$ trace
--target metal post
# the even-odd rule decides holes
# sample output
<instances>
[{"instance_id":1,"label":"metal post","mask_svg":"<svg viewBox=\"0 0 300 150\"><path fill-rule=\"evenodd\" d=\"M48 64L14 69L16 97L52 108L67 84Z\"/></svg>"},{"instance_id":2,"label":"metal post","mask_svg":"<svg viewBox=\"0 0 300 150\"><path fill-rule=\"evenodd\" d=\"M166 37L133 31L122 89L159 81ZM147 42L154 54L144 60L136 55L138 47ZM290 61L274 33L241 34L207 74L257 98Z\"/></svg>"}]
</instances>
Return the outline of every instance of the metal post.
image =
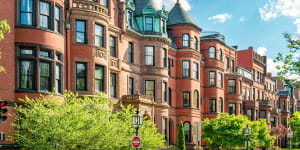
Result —
<instances>
[{"instance_id":1,"label":"metal post","mask_svg":"<svg viewBox=\"0 0 300 150\"><path fill-rule=\"evenodd\" d=\"M138 131L139 127L137 125L136 130L136 136L138 136ZM138 116L139 112L139 108L137 107L136 113ZM135 149L138 150L138 148Z\"/></svg>"}]
</instances>

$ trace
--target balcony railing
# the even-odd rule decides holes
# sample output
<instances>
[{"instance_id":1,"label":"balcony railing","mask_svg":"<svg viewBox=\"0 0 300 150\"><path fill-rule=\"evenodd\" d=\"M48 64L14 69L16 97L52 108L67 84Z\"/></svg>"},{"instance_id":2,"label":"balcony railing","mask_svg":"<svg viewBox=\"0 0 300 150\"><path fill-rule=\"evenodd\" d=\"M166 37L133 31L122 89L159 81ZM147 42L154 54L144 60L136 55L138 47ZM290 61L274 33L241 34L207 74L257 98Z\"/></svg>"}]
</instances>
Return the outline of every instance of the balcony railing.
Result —
<instances>
[{"instance_id":1,"label":"balcony railing","mask_svg":"<svg viewBox=\"0 0 300 150\"><path fill-rule=\"evenodd\" d=\"M270 100L258 100L259 102L260 107L261 106L265 106L272 107L272 101Z\"/></svg>"},{"instance_id":2,"label":"balcony railing","mask_svg":"<svg viewBox=\"0 0 300 150\"><path fill-rule=\"evenodd\" d=\"M72 9L74 9L90 11L105 15L107 16L108 14L108 9L103 5L99 3L95 2L91 0L73 0L72 5Z\"/></svg>"},{"instance_id":3,"label":"balcony railing","mask_svg":"<svg viewBox=\"0 0 300 150\"><path fill-rule=\"evenodd\" d=\"M243 101L244 105L247 107L258 107L259 105L258 101Z\"/></svg>"},{"instance_id":4,"label":"balcony railing","mask_svg":"<svg viewBox=\"0 0 300 150\"><path fill-rule=\"evenodd\" d=\"M251 80L253 80L253 76L251 72L247 70L240 67L237 67L237 72L242 76Z\"/></svg>"},{"instance_id":5,"label":"balcony railing","mask_svg":"<svg viewBox=\"0 0 300 150\"><path fill-rule=\"evenodd\" d=\"M136 94L132 95L127 95L123 96L123 100L126 101L141 101L145 102L154 103L154 97L152 96L147 96L139 94Z\"/></svg>"}]
</instances>

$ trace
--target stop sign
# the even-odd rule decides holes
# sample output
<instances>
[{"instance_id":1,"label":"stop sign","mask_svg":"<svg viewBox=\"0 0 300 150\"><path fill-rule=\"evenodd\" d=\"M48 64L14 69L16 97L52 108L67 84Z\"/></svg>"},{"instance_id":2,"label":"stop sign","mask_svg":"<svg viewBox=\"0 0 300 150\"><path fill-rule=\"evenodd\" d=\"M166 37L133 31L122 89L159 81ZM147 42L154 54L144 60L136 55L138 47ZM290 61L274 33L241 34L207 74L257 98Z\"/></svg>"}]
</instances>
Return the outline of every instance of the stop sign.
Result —
<instances>
[{"instance_id":1,"label":"stop sign","mask_svg":"<svg viewBox=\"0 0 300 150\"><path fill-rule=\"evenodd\" d=\"M141 140L139 136L133 136L132 139L132 143L131 144L133 148L140 148L141 144Z\"/></svg>"}]
</instances>

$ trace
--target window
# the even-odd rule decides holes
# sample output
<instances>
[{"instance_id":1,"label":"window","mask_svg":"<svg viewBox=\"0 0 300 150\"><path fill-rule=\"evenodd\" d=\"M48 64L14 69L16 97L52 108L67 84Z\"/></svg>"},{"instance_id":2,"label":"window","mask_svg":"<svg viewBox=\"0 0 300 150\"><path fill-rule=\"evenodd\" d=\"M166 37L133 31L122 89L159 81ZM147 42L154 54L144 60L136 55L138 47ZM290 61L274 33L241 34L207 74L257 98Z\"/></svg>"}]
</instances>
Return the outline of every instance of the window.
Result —
<instances>
[{"instance_id":1,"label":"window","mask_svg":"<svg viewBox=\"0 0 300 150\"><path fill-rule=\"evenodd\" d=\"M290 104L289 107L290 114L291 112L293 114L294 113L293 108L293 104Z\"/></svg>"},{"instance_id":2,"label":"window","mask_svg":"<svg viewBox=\"0 0 300 150\"><path fill-rule=\"evenodd\" d=\"M226 63L225 61L226 65L226 69L229 69L229 59L230 58L226 57Z\"/></svg>"},{"instance_id":3,"label":"window","mask_svg":"<svg viewBox=\"0 0 300 150\"><path fill-rule=\"evenodd\" d=\"M132 18L132 12L131 11L127 11L127 22L129 26L132 26L133 21Z\"/></svg>"},{"instance_id":4,"label":"window","mask_svg":"<svg viewBox=\"0 0 300 150\"><path fill-rule=\"evenodd\" d=\"M190 61L184 60L182 61L183 67L183 78L187 78L190 77Z\"/></svg>"},{"instance_id":5,"label":"window","mask_svg":"<svg viewBox=\"0 0 300 150\"><path fill-rule=\"evenodd\" d=\"M128 95L133 95L134 93L134 79L133 78L129 78L128 81Z\"/></svg>"},{"instance_id":6,"label":"window","mask_svg":"<svg viewBox=\"0 0 300 150\"><path fill-rule=\"evenodd\" d=\"M40 62L40 90L43 91L51 91L51 70L50 66L51 66L49 62Z\"/></svg>"},{"instance_id":7,"label":"window","mask_svg":"<svg viewBox=\"0 0 300 150\"><path fill-rule=\"evenodd\" d=\"M281 117L281 124L285 126L286 126L286 118L285 117Z\"/></svg>"},{"instance_id":8,"label":"window","mask_svg":"<svg viewBox=\"0 0 300 150\"><path fill-rule=\"evenodd\" d=\"M210 47L209 50L209 58L211 59L215 59L216 57L216 51L215 47Z\"/></svg>"},{"instance_id":9,"label":"window","mask_svg":"<svg viewBox=\"0 0 300 150\"><path fill-rule=\"evenodd\" d=\"M239 104L240 114L242 114L242 104Z\"/></svg>"},{"instance_id":10,"label":"window","mask_svg":"<svg viewBox=\"0 0 300 150\"><path fill-rule=\"evenodd\" d=\"M104 89L104 82L105 84L104 78L105 74L104 76L104 67L99 65L96 65L95 68L95 91L98 92L102 92L106 91Z\"/></svg>"},{"instance_id":11,"label":"window","mask_svg":"<svg viewBox=\"0 0 300 150\"><path fill-rule=\"evenodd\" d=\"M87 80L86 75L86 65L85 63L81 63L77 62L76 65L76 90L80 91L81 90L85 90L87 89L86 86L87 88L86 83L87 83L86 80Z\"/></svg>"},{"instance_id":12,"label":"window","mask_svg":"<svg viewBox=\"0 0 300 150\"><path fill-rule=\"evenodd\" d=\"M223 88L223 78L222 73L218 73L218 87Z\"/></svg>"},{"instance_id":13,"label":"window","mask_svg":"<svg viewBox=\"0 0 300 150\"><path fill-rule=\"evenodd\" d=\"M163 96L163 101L166 102L167 102L167 82L163 82L163 88L162 86L163 91L162 89L163 93L161 94L163 94L162 98Z\"/></svg>"},{"instance_id":14,"label":"window","mask_svg":"<svg viewBox=\"0 0 300 150\"><path fill-rule=\"evenodd\" d=\"M194 92L193 99L193 107L195 108L199 108L199 93L196 89Z\"/></svg>"},{"instance_id":15,"label":"window","mask_svg":"<svg viewBox=\"0 0 300 150\"><path fill-rule=\"evenodd\" d=\"M112 73L110 75L110 97L116 98L116 74Z\"/></svg>"},{"instance_id":16,"label":"window","mask_svg":"<svg viewBox=\"0 0 300 150\"><path fill-rule=\"evenodd\" d=\"M134 63L134 56L133 47L134 49L133 43L129 42L128 53L128 62L130 63Z\"/></svg>"},{"instance_id":17,"label":"window","mask_svg":"<svg viewBox=\"0 0 300 150\"><path fill-rule=\"evenodd\" d=\"M163 118L163 130L164 138L167 142L168 139L167 134L167 118Z\"/></svg>"},{"instance_id":18,"label":"window","mask_svg":"<svg viewBox=\"0 0 300 150\"><path fill-rule=\"evenodd\" d=\"M40 1L40 10L39 8L40 12L39 10L40 14L40 26L41 28L50 29L50 3L42 1Z\"/></svg>"},{"instance_id":19,"label":"window","mask_svg":"<svg viewBox=\"0 0 300 150\"><path fill-rule=\"evenodd\" d=\"M34 76L33 72L34 72L33 66L33 62L28 60L21 60L20 63L20 88L23 89L33 89L33 84Z\"/></svg>"},{"instance_id":20,"label":"window","mask_svg":"<svg viewBox=\"0 0 300 150\"><path fill-rule=\"evenodd\" d=\"M220 96L218 103L218 110L219 112L223 112L223 100Z\"/></svg>"},{"instance_id":21,"label":"window","mask_svg":"<svg viewBox=\"0 0 300 150\"><path fill-rule=\"evenodd\" d=\"M108 0L103 0L102 3L104 6L108 8Z\"/></svg>"},{"instance_id":22,"label":"window","mask_svg":"<svg viewBox=\"0 0 300 150\"><path fill-rule=\"evenodd\" d=\"M61 32L61 8L57 6L55 6L55 11L54 26L54 31L59 32Z\"/></svg>"},{"instance_id":23,"label":"window","mask_svg":"<svg viewBox=\"0 0 300 150\"><path fill-rule=\"evenodd\" d=\"M193 65L193 78L195 79L199 79L199 71L198 64L194 62Z\"/></svg>"},{"instance_id":24,"label":"window","mask_svg":"<svg viewBox=\"0 0 300 150\"><path fill-rule=\"evenodd\" d=\"M86 44L86 21L80 20L76 20L76 43L85 44Z\"/></svg>"},{"instance_id":25,"label":"window","mask_svg":"<svg viewBox=\"0 0 300 150\"><path fill-rule=\"evenodd\" d=\"M248 99L249 101L251 96L250 95L250 90L248 90L247 97L248 95Z\"/></svg>"},{"instance_id":26,"label":"window","mask_svg":"<svg viewBox=\"0 0 300 150\"><path fill-rule=\"evenodd\" d=\"M256 100L255 93L255 88L253 88L253 100Z\"/></svg>"},{"instance_id":27,"label":"window","mask_svg":"<svg viewBox=\"0 0 300 150\"><path fill-rule=\"evenodd\" d=\"M221 49L219 51L219 57L220 61L223 61L223 53Z\"/></svg>"},{"instance_id":28,"label":"window","mask_svg":"<svg viewBox=\"0 0 300 150\"><path fill-rule=\"evenodd\" d=\"M255 82L255 69L252 70L253 79Z\"/></svg>"},{"instance_id":29,"label":"window","mask_svg":"<svg viewBox=\"0 0 300 150\"><path fill-rule=\"evenodd\" d=\"M163 67L167 67L167 51L164 47L163 50Z\"/></svg>"},{"instance_id":30,"label":"window","mask_svg":"<svg viewBox=\"0 0 300 150\"><path fill-rule=\"evenodd\" d=\"M247 109L247 116L250 121L252 120L252 110L251 109Z\"/></svg>"},{"instance_id":31,"label":"window","mask_svg":"<svg viewBox=\"0 0 300 150\"><path fill-rule=\"evenodd\" d=\"M239 93L242 94L242 83L240 79L239 82Z\"/></svg>"},{"instance_id":32,"label":"window","mask_svg":"<svg viewBox=\"0 0 300 150\"><path fill-rule=\"evenodd\" d=\"M190 47L190 39L189 34L185 33L184 35L183 33L182 40L182 47Z\"/></svg>"},{"instance_id":33,"label":"window","mask_svg":"<svg viewBox=\"0 0 300 150\"><path fill-rule=\"evenodd\" d=\"M169 90L169 105L172 106L172 91L170 87Z\"/></svg>"},{"instance_id":34,"label":"window","mask_svg":"<svg viewBox=\"0 0 300 150\"><path fill-rule=\"evenodd\" d=\"M216 82L215 84L216 80L216 76L214 71L210 71L209 74L209 86L216 86Z\"/></svg>"},{"instance_id":35,"label":"window","mask_svg":"<svg viewBox=\"0 0 300 150\"><path fill-rule=\"evenodd\" d=\"M62 79L61 70L61 65L57 64L56 63L55 74L55 80L56 78L55 83L55 87L56 93L62 93L62 81L61 77Z\"/></svg>"},{"instance_id":36,"label":"window","mask_svg":"<svg viewBox=\"0 0 300 150\"><path fill-rule=\"evenodd\" d=\"M154 47L145 47L145 65L150 66L154 66Z\"/></svg>"},{"instance_id":37,"label":"window","mask_svg":"<svg viewBox=\"0 0 300 150\"><path fill-rule=\"evenodd\" d=\"M257 90L257 95L259 101L260 99L260 90Z\"/></svg>"},{"instance_id":38,"label":"window","mask_svg":"<svg viewBox=\"0 0 300 150\"><path fill-rule=\"evenodd\" d=\"M230 79L229 81L228 79L229 93L232 94L236 93L235 80Z\"/></svg>"},{"instance_id":39,"label":"window","mask_svg":"<svg viewBox=\"0 0 300 150\"><path fill-rule=\"evenodd\" d=\"M171 60L172 59L168 58L168 75L171 76Z\"/></svg>"},{"instance_id":40,"label":"window","mask_svg":"<svg viewBox=\"0 0 300 150\"><path fill-rule=\"evenodd\" d=\"M190 107L190 92L183 92L183 107Z\"/></svg>"},{"instance_id":41,"label":"window","mask_svg":"<svg viewBox=\"0 0 300 150\"><path fill-rule=\"evenodd\" d=\"M33 24L33 7L32 0L20 0L20 24L23 25L27 25L32 26Z\"/></svg>"},{"instance_id":42,"label":"window","mask_svg":"<svg viewBox=\"0 0 300 150\"><path fill-rule=\"evenodd\" d=\"M110 36L110 56L115 57L116 57L116 38L112 36Z\"/></svg>"},{"instance_id":43,"label":"window","mask_svg":"<svg viewBox=\"0 0 300 150\"><path fill-rule=\"evenodd\" d=\"M198 42L197 37L194 37L193 42L193 48L196 50L198 50Z\"/></svg>"},{"instance_id":44,"label":"window","mask_svg":"<svg viewBox=\"0 0 300 150\"><path fill-rule=\"evenodd\" d=\"M145 31L153 31L153 17L145 17Z\"/></svg>"},{"instance_id":45,"label":"window","mask_svg":"<svg viewBox=\"0 0 300 150\"><path fill-rule=\"evenodd\" d=\"M229 113L230 115L235 114L236 114L236 108L235 104L229 104Z\"/></svg>"},{"instance_id":46,"label":"window","mask_svg":"<svg viewBox=\"0 0 300 150\"><path fill-rule=\"evenodd\" d=\"M271 127L275 127L276 126L275 117L271 117L270 119L271 125Z\"/></svg>"},{"instance_id":47,"label":"window","mask_svg":"<svg viewBox=\"0 0 300 150\"><path fill-rule=\"evenodd\" d=\"M166 33L166 25L165 20L162 19L161 22L161 26L163 34L164 33Z\"/></svg>"},{"instance_id":48,"label":"window","mask_svg":"<svg viewBox=\"0 0 300 150\"><path fill-rule=\"evenodd\" d=\"M231 72L235 72L234 61L235 60L231 60Z\"/></svg>"},{"instance_id":49,"label":"window","mask_svg":"<svg viewBox=\"0 0 300 150\"><path fill-rule=\"evenodd\" d=\"M190 130L191 126L190 128L190 123L188 122L184 122L183 126L184 125L185 142L190 142L191 140L191 132L190 134L191 131Z\"/></svg>"},{"instance_id":50,"label":"window","mask_svg":"<svg viewBox=\"0 0 300 150\"><path fill-rule=\"evenodd\" d=\"M211 113L215 113L216 111L216 100L214 99L210 99L209 102L209 108Z\"/></svg>"},{"instance_id":51,"label":"window","mask_svg":"<svg viewBox=\"0 0 300 150\"><path fill-rule=\"evenodd\" d=\"M262 100L264 100L264 92L262 90Z\"/></svg>"},{"instance_id":52,"label":"window","mask_svg":"<svg viewBox=\"0 0 300 150\"><path fill-rule=\"evenodd\" d=\"M146 80L145 83L145 94L146 96L150 96L155 97L155 81L153 80Z\"/></svg>"},{"instance_id":53,"label":"window","mask_svg":"<svg viewBox=\"0 0 300 150\"><path fill-rule=\"evenodd\" d=\"M266 111L264 110L260 110L259 117L260 118L266 118Z\"/></svg>"},{"instance_id":54,"label":"window","mask_svg":"<svg viewBox=\"0 0 300 150\"><path fill-rule=\"evenodd\" d=\"M102 47L104 47L104 42L105 44L104 37L104 27L102 25L96 24L95 23L94 29L95 27L94 31L95 29L94 33L95 31L95 46Z\"/></svg>"}]
</instances>

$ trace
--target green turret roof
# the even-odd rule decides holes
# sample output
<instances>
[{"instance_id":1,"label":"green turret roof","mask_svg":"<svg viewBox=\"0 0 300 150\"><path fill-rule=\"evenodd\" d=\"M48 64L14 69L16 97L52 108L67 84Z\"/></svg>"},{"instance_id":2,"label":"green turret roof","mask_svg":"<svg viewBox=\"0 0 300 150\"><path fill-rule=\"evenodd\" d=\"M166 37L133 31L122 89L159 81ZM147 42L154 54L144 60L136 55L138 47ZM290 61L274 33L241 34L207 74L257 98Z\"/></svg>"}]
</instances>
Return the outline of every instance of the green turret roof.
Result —
<instances>
[{"instance_id":1,"label":"green turret roof","mask_svg":"<svg viewBox=\"0 0 300 150\"><path fill-rule=\"evenodd\" d=\"M160 10L155 3L154 0L135 0L135 5L136 9L134 13L136 14L134 15L141 15L143 13L143 9L147 7L146 6L148 5L148 2L156 12L159 10Z\"/></svg>"},{"instance_id":2,"label":"green turret roof","mask_svg":"<svg viewBox=\"0 0 300 150\"><path fill-rule=\"evenodd\" d=\"M180 3L176 3L174 7L172 9L168 15L168 19L167 23L168 25L183 24L189 24L201 30L201 29L188 14L183 8Z\"/></svg>"}]
</instances>

